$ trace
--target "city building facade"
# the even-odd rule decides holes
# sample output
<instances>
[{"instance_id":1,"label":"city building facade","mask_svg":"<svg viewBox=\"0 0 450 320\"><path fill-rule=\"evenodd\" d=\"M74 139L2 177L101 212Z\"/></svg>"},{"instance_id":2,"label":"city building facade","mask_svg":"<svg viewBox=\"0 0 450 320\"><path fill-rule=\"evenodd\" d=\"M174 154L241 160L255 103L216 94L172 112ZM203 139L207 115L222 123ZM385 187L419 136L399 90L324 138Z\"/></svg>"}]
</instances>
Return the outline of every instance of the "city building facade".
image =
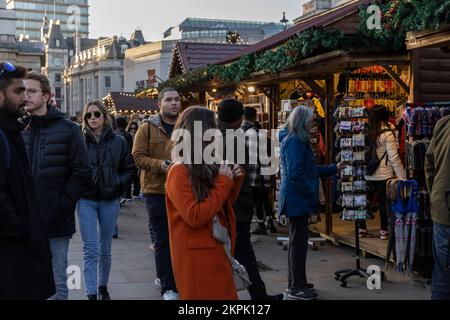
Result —
<instances>
[{"instance_id":1,"label":"city building facade","mask_svg":"<svg viewBox=\"0 0 450 320\"><path fill-rule=\"evenodd\" d=\"M49 79L53 87L54 97L58 107L65 113L67 110L64 95L64 71L69 62L69 50L61 29L60 22L51 20L49 23L45 17L42 29L42 38L45 44L45 63L42 69L42 71Z\"/></svg>"},{"instance_id":2,"label":"city building facade","mask_svg":"<svg viewBox=\"0 0 450 320\"><path fill-rule=\"evenodd\" d=\"M169 69L174 47L176 41L159 41L157 42L149 43L144 45L126 50L125 54L124 73L124 91L131 92L142 90L149 87L156 86L160 82L168 80Z\"/></svg>"},{"instance_id":3,"label":"city building facade","mask_svg":"<svg viewBox=\"0 0 450 320\"><path fill-rule=\"evenodd\" d=\"M298 17L299 18L294 19L294 23L298 23L306 19L314 16L336 7L340 6L354 0L311 0L303 4L303 12L302 16Z\"/></svg>"},{"instance_id":4,"label":"city building facade","mask_svg":"<svg viewBox=\"0 0 450 320\"><path fill-rule=\"evenodd\" d=\"M205 19L199 18L187 18L178 26L169 28L164 34L164 40L177 40L203 42L225 43L229 42L227 37L231 34L237 34L239 39L234 43L251 44L256 43L284 30L286 26L282 23L232 20Z\"/></svg>"},{"instance_id":5,"label":"city building facade","mask_svg":"<svg viewBox=\"0 0 450 320\"><path fill-rule=\"evenodd\" d=\"M76 115L80 113L83 107L88 101L97 100L101 100L113 91L120 92L124 92L124 67L125 51L136 45L135 41L116 36L109 38L99 39L96 46L85 50L80 50L81 46L81 38L75 39L75 55L69 58L69 64L65 71L64 75L66 104L67 108L66 113L70 115Z\"/></svg>"},{"instance_id":6,"label":"city building facade","mask_svg":"<svg viewBox=\"0 0 450 320\"><path fill-rule=\"evenodd\" d=\"M24 36L22 39L18 40L15 35L15 31L16 14L15 10L11 10L7 9L6 0L0 0L0 61L9 61L17 65L21 65L30 70L36 71L40 71L44 60L44 44L41 42L34 42L27 40Z\"/></svg>"},{"instance_id":7,"label":"city building facade","mask_svg":"<svg viewBox=\"0 0 450 320\"><path fill-rule=\"evenodd\" d=\"M17 19L15 25L15 34L18 39L21 34L28 34L30 40L37 41L41 39L41 30L42 22L45 16L50 16L54 21L59 20L64 37L72 36L77 30L82 37L88 37L89 33L89 9L88 0L66 0L62 1L48 0L36 0L32 1L22 0L7 0L7 8L16 10Z\"/></svg>"}]
</instances>

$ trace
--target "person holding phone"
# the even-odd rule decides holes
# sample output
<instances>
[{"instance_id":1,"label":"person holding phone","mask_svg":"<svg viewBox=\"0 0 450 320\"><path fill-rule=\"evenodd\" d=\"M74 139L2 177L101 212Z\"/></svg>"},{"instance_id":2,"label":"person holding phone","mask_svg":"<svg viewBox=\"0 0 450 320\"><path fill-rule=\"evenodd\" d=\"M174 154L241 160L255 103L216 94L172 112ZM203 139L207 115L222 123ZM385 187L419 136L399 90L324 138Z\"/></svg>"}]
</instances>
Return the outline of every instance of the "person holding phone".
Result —
<instances>
[{"instance_id":1,"label":"person holding phone","mask_svg":"<svg viewBox=\"0 0 450 320\"><path fill-rule=\"evenodd\" d=\"M213 237L213 218L217 216L221 225L228 231L232 249L234 253L236 240L236 220L232 204L237 199L244 176L243 169L237 165L228 165L225 161L220 165L203 163L194 165L194 144L193 144L188 163L175 163L169 170L166 186L167 191L166 195L172 263L178 291L182 300L238 300L237 292L233 279L233 274L230 261L224 252L224 244ZM217 128L214 113L203 107L190 107L180 117L175 128L188 130L194 136L194 121L202 121L203 133L208 130ZM204 143L203 150L208 145Z\"/></svg>"}]
</instances>

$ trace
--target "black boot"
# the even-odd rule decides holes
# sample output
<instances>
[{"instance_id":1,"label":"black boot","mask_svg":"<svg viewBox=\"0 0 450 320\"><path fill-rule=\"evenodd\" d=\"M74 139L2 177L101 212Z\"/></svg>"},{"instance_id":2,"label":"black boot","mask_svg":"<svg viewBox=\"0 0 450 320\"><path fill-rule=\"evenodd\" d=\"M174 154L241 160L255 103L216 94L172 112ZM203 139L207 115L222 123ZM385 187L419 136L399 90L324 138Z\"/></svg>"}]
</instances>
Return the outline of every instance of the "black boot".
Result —
<instances>
[{"instance_id":1,"label":"black boot","mask_svg":"<svg viewBox=\"0 0 450 320\"><path fill-rule=\"evenodd\" d=\"M271 233L275 233L277 232L277 228L276 228L272 218L270 217L268 217L267 223L269 230Z\"/></svg>"},{"instance_id":2,"label":"black boot","mask_svg":"<svg viewBox=\"0 0 450 320\"><path fill-rule=\"evenodd\" d=\"M111 300L111 299L106 286L100 286L98 292L98 300Z\"/></svg>"},{"instance_id":3,"label":"black boot","mask_svg":"<svg viewBox=\"0 0 450 320\"><path fill-rule=\"evenodd\" d=\"M96 301L97 299L97 295L89 295L87 296L89 301Z\"/></svg>"},{"instance_id":4,"label":"black boot","mask_svg":"<svg viewBox=\"0 0 450 320\"><path fill-rule=\"evenodd\" d=\"M255 230L251 232L251 234L258 235L267 235L267 232L266 227L264 223L265 222L258 222L258 226Z\"/></svg>"}]
</instances>

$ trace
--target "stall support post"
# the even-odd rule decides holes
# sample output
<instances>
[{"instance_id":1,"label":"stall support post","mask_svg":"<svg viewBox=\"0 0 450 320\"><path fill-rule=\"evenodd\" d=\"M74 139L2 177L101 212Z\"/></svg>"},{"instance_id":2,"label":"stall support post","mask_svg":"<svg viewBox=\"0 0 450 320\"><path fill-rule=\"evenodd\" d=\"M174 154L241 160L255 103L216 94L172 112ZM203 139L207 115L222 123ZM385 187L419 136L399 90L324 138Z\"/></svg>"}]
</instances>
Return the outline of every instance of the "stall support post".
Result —
<instances>
[{"instance_id":1,"label":"stall support post","mask_svg":"<svg viewBox=\"0 0 450 320\"><path fill-rule=\"evenodd\" d=\"M327 165L333 163L333 136L333 123L332 118L334 103L334 101L330 101L330 98L335 96L334 93L334 77L330 77L326 79L326 87L328 99L327 97L326 102L326 127L325 131L326 131L325 143L327 147L327 151L326 162ZM325 204L326 228L326 234L331 235L333 228L333 210L332 187L332 183L330 178L327 178L325 188L325 198L326 206Z\"/></svg>"},{"instance_id":2,"label":"stall support post","mask_svg":"<svg viewBox=\"0 0 450 320\"><path fill-rule=\"evenodd\" d=\"M277 128L276 119L276 113L278 109L281 102L280 99L280 84L276 84L271 86L270 89L270 99L272 106L269 110L269 121L271 125L271 128Z\"/></svg>"}]
</instances>

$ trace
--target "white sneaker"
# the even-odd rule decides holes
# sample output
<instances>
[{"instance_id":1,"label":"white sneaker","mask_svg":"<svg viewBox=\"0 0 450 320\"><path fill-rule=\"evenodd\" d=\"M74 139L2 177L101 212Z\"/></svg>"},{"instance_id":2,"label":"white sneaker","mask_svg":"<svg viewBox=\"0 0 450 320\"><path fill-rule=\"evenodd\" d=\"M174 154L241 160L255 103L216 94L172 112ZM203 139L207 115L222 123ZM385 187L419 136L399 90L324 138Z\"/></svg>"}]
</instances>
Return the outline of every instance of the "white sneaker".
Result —
<instances>
[{"instance_id":1,"label":"white sneaker","mask_svg":"<svg viewBox=\"0 0 450 320\"><path fill-rule=\"evenodd\" d=\"M161 282L159 278L157 276L154 281L155 288L156 287L159 289L161 289Z\"/></svg>"},{"instance_id":2,"label":"white sneaker","mask_svg":"<svg viewBox=\"0 0 450 320\"><path fill-rule=\"evenodd\" d=\"M179 299L179 294L174 292L175 291L168 290L170 291L166 291L163 295L163 300L179 300L180 298Z\"/></svg>"}]
</instances>

